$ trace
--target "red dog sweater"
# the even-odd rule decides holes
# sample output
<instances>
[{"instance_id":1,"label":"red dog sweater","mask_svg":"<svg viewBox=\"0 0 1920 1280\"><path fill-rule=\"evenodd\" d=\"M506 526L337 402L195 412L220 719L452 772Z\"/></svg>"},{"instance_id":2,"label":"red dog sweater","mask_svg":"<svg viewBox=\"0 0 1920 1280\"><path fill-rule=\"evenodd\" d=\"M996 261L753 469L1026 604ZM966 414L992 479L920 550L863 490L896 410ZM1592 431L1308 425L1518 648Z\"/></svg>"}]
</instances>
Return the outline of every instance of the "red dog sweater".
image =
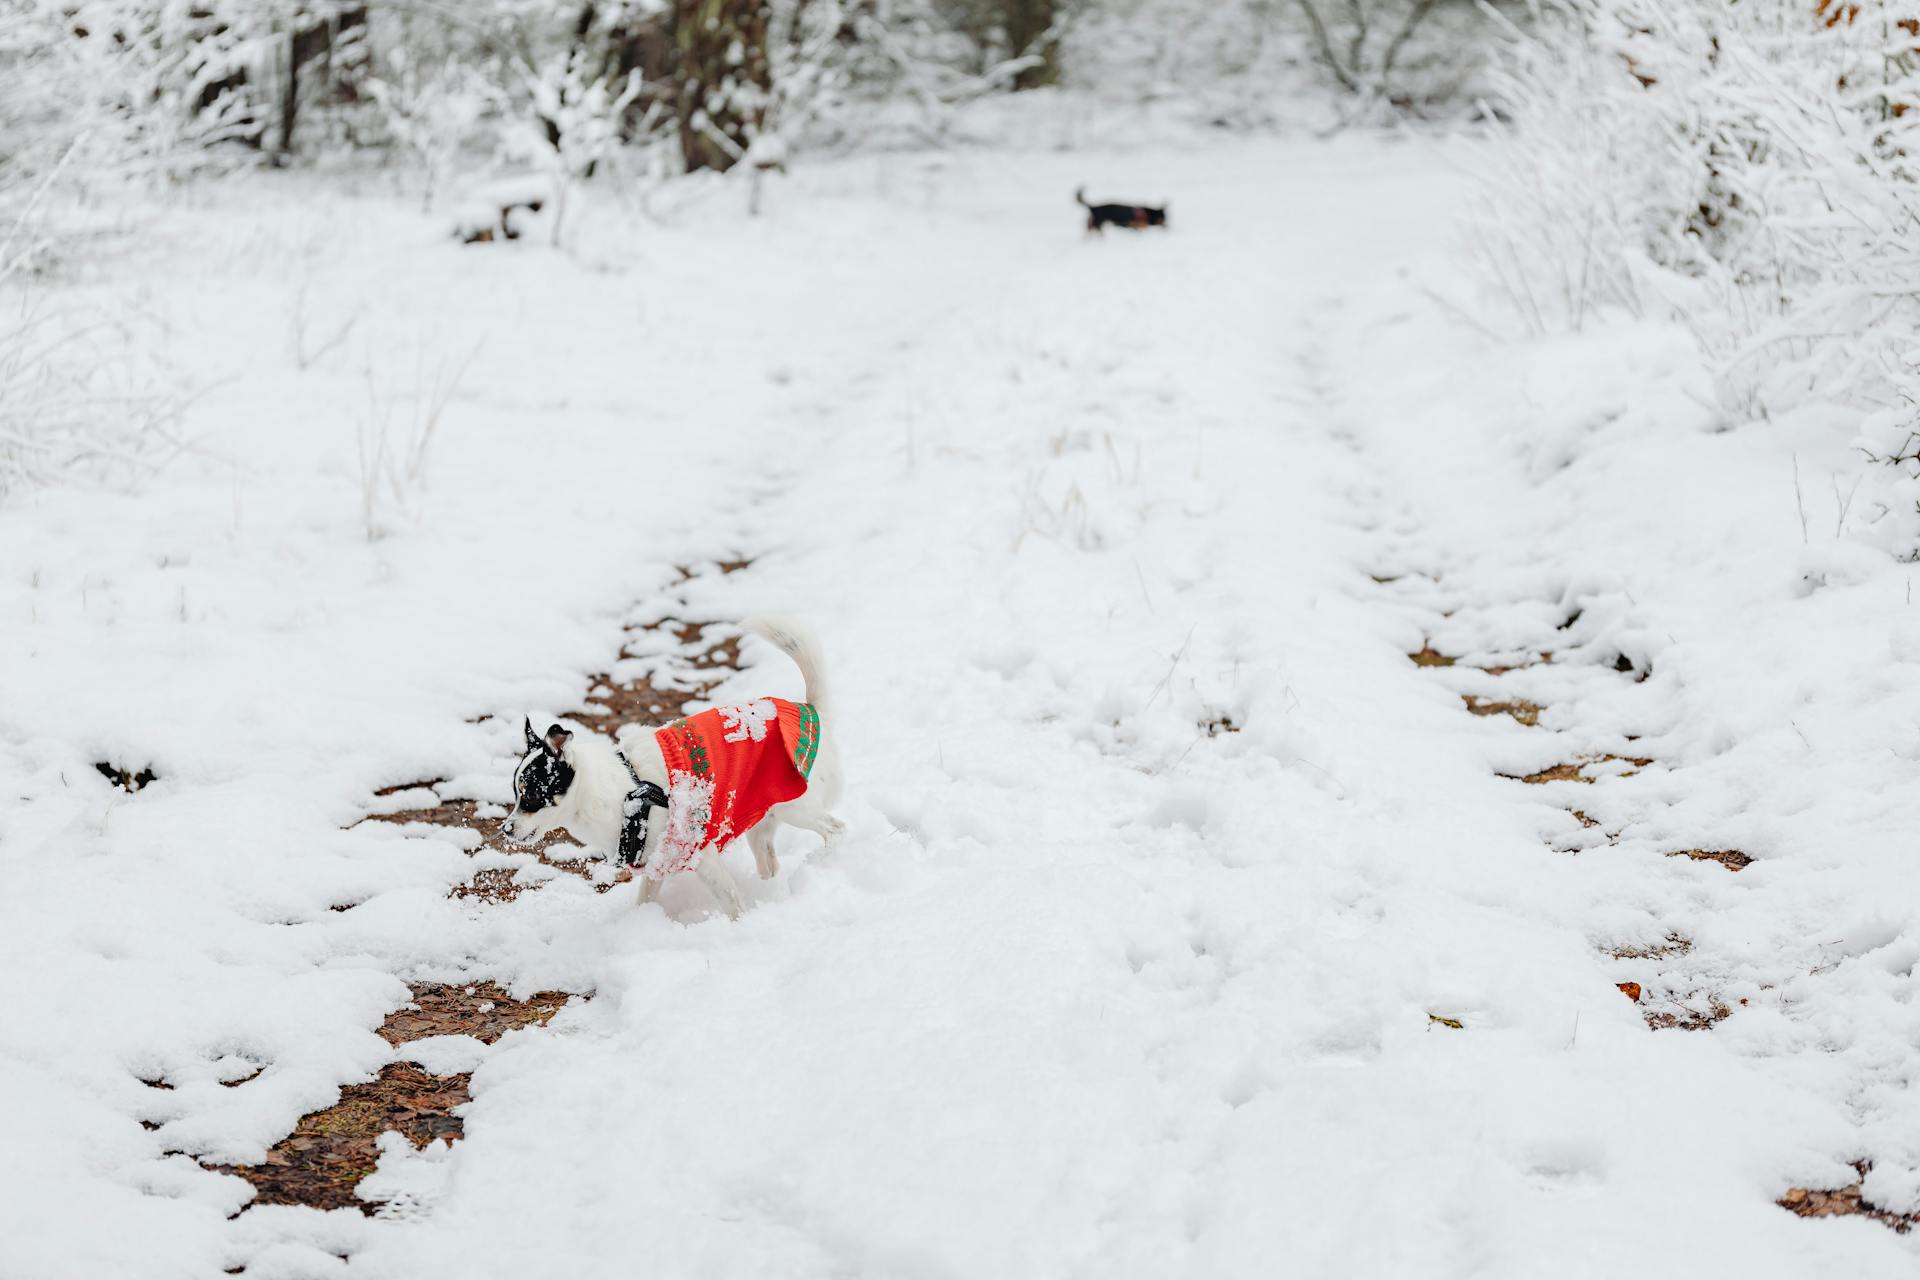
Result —
<instances>
[{"instance_id":1,"label":"red dog sweater","mask_svg":"<svg viewBox=\"0 0 1920 1280\"><path fill-rule=\"evenodd\" d=\"M655 731L668 771L668 822L656 855L648 860L643 873L654 880L693 867L707 844L722 847L756 825L772 806L804 795L819 744L820 720L814 706L770 697L735 706L721 707L688 716Z\"/></svg>"}]
</instances>

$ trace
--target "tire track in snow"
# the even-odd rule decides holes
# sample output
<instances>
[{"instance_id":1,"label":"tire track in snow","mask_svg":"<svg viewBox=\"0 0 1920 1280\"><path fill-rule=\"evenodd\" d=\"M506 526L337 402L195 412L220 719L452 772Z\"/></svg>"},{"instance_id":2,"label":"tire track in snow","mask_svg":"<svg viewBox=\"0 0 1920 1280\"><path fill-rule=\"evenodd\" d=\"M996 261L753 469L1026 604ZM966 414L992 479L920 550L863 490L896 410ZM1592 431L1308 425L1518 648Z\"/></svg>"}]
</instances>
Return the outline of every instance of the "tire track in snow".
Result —
<instances>
[{"instance_id":1,"label":"tire track in snow","mask_svg":"<svg viewBox=\"0 0 1920 1280\"><path fill-rule=\"evenodd\" d=\"M1609 908L1591 914L1584 927L1622 997L1634 1003L1649 1031L1713 1031L1751 1009L1791 1014L1793 996L1775 974L1761 972L1713 924L1736 894L1784 890L1737 875L1756 861L1736 840L1673 839L1674 830L1698 824L1693 813L1661 823L1648 817L1684 807L1694 794L1681 744L1662 741L1674 729L1671 707L1679 702L1671 675L1655 682L1652 661L1667 634L1624 592L1602 582L1543 583L1524 545L1512 564L1459 563L1401 496L1376 483L1361 494L1361 527L1376 532L1373 584L1381 596L1416 616L1423 639L1407 660L1454 693L1492 746L1496 774L1514 784L1516 801L1543 803L1557 815L1541 831L1546 848L1587 862ZM1863 1216L1905 1235L1920 1218L1871 1205L1863 1195L1873 1161L1851 1161L1856 1178L1844 1187L1790 1186L1774 1203L1800 1217ZM1360 452L1364 450L1338 422L1347 407L1321 367L1324 353L1315 345L1302 356L1309 387L1332 421L1331 438ZM1607 724L1641 726L1624 734Z\"/></svg>"},{"instance_id":2,"label":"tire track in snow","mask_svg":"<svg viewBox=\"0 0 1920 1280\"><path fill-rule=\"evenodd\" d=\"M1493 728L1516 744L1512 753L1530 762L1549 755L1555 762L1499 775L1533 790L1577 824L1548 839L1548 848L1570 856L1601 857L1646 843L1637 806L1622 803L1634 789L1675 779L1682 770L1661 760L1658 746L1631 734L1613 742L1580 723L1578 707L1646 685L1652 672L1648 661L1611 648L1607 636L1623 625L1616 612L1605 628L1585 626L1590 602L1577 593L1555 600L1489 602L1471 586L1457 590L1442 575L1413 572L1375 577L1375 583L1425 614L1429 639L1407 658L1455 691L1470 716L1511 720L1517 729ZM1638 1006L1649 1030L1710 1031L1759 1003L1780 1004L1779 989L1730 958L1698 944L1691 924L1713 909L1711 896L1683 888L1656 910L1671 926L1660 941L1596 938L1595 946L1613 962L1618 990ZM1861 1192L1873 1162L1858 1160L1856 1182L1837 1188L1790 1187L1775 1203L1801 1217L1863 1216L1904 1235L1920 1222L1920 1215L1889 1212L1865 1201ZM1751 855L1732 847L1657 847L1660 857L1695 863L1704 877L1736 874L1754 863ZM1646 866L1642 861L1609 862L1612 894L1623 898L1644 887ZM1535 620L1515 633L1510 621L1489 621L1495 613L1517 607ZM1504 631L1509 639L1491 651L1472 636ZM1544 626L1556 610L1565 614L1556 625ZM1577 709L1567 716L1555 714L1561 704Z\"/></svg>"},{"instance_id":3,"label":"tire track in snow","mask_svg":"<svg viewBox=\"0 0 1920 1280\"><path fill-rule=\"evenodd\" d=\"M1556 704L1584 705L1601 685L1646 682L1649 670L1608 647L1603 638L1578 633L1583 608L1576 601L1550 630L1539 630L1513 649L1496 653L1448 652L1457 645L1431 639L1408 659L1447 683L1472 717L1509 720L1529 734L1549 734L1548 746L1530 741L1518 749L1529 764L1544 754L1553 762L1500 776L1530 788L1576 823L1547 842L1556 851L1574 856L1620 845L1628 825L1612 816L1615 791L1668 771L1642 740L1630 735L1596 746L1553 712ZM1599 948L1617 961L1634 962L1615 985L1639 1005L1651 1029L1705 1029L1733 1013L1716 989L1729 975L1703 961L1691 938L1677 931L1658 944L1622 940ZM1474 623L1474 605L1455 603L1445 586L1424 575L1410 575L1385 585L1411 584L1399 592L1430 611L1446 603L1428 622L1441 635L1459 636ZM1752 859L1738 850L1666 849L1664 855L1714 863L1736 873ZM1648 961L1672 961L1649 971Z\"/></svg>"}]
</instances>

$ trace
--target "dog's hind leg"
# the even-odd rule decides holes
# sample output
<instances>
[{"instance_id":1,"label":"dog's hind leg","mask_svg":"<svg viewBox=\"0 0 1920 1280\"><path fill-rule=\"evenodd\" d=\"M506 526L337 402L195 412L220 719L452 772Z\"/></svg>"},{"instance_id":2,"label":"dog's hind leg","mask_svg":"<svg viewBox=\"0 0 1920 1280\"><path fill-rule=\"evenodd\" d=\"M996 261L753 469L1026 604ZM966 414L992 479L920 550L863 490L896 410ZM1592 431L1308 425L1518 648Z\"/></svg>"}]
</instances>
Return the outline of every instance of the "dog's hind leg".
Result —
<instances>
[{"instance_id":1,"label":"dog's hind leg","mask_svg":"<svg viewBox=\"0 0 1920 1280\"><path fill-rule=\"evenodd\" d=\"M757 870L762 879L772 879L778 875L779 865L775 847L776 823L763 820L748 832L747 839L755 857Z\"/></svg>"},{"instance_id":2,"label":"dog's hind leg","mask_svg":"<svg viewBox=\"0 0 1920 1280\"><path fill-rule=\"evenodd\" d=\"M831 840L843 834L847 828L845 822L823 808L803 804L783 807L778 816L782 822L816 833L825 840Z\"/></svg>"},{"instance_id":3,"label":"dog's hind leg","mask_svg":"<svg viewBox=\"0 0 1920 1280\"><path fill-rule=\"evenodd\" d=\"M695 869L698 876L718 900L729 918L737 920L744 909L744 903L738 887L731 874L720 861L718 851L709 848L702 856Z\"/></svg>"}]
</instances>

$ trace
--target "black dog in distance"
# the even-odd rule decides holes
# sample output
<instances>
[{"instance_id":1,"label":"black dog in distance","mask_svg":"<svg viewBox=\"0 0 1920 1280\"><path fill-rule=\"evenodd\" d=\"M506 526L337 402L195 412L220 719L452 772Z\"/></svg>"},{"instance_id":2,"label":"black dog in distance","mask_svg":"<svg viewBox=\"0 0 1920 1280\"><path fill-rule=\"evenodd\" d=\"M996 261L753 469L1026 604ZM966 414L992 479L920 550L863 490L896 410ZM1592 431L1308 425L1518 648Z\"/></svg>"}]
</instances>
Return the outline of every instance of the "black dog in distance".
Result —
<instances>
[{"instance_id":1,"label":"black dog in distance","mask_svg":"<svg viewBox=\"0 0 1920 1280\"><path fill-rule=\"evenodd\" d=\"M1075 199L1087 212L1087 232L1101 234L1108 225L1134 230L1141 230L1153 227L1167 228L1170 203L1156 207L1152 206L1118 203L1089 204L1082 188L1076 191Z\"/></svg>"}]
</instances>

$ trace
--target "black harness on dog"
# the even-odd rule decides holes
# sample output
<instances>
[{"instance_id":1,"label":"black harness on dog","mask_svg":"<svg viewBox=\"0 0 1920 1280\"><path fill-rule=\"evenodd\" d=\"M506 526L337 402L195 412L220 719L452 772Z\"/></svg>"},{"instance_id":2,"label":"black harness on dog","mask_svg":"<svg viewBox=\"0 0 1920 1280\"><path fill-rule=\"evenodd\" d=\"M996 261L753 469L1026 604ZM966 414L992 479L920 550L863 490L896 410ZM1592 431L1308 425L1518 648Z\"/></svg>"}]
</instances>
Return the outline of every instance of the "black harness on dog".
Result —
<instances>
[{"instance_id":1,"label":"black harness on dog","mask_svg":"<svg viewBox=\"0 0 1920 1280\"><path fill-rule=\"evenodd\" d=\"M628 866L643 866L651 811L667 807L667 793L658 784L642 781L624 753L616 751L634 784L634 788L625 795L623 803L624 821L620 837L618 853L621 863Z\"/></svg>"}]
</instances>

